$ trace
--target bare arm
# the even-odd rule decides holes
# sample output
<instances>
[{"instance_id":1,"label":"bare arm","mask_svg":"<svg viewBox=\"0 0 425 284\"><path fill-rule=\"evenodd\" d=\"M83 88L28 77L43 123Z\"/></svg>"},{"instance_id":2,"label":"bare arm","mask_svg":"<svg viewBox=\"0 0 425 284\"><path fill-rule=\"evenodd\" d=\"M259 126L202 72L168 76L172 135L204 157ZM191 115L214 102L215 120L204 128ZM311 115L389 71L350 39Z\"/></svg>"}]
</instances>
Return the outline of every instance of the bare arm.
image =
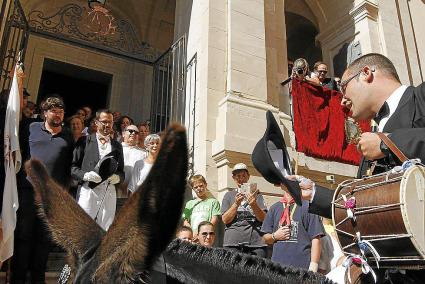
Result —
<instances>
[{"instance_id":1,"label":"bare arm","mask_svg":"<svg viewBox=\"0 0 425 284\"><path fill-rule=\"evenodd\" d=\"M238 204L234 203L232 205L222 216L223 223L227 225L228 224L233 221L237 213Z\"/></svg>"},{"instance_id":2,"label":"bare arm","mask_svg":"<svg viewBox=\"0 0 425 284\"><path fill-rule=\"evenodd\" d=\"M215 226L217 224L218 220L218 216L212 216L211 221L210 222Z\"/></svg>"},{"instance_id":3,"label":"bare arm","mask_svg":"<svg viewBox=\"0 0 425 284\"><path fill-rule=\"evenodd\" d=\"M283 226L278 229L273 233L268 233L262 236L266 244L271 245L280 240L288 240L290 237L291 230L290 227L286 226Z\"/></svg>"},{"instance_id":4,"label":"bare arm","mask_svg":"<svg viewBox=\"0 0 425 284\"><path fill-rule=\"evenodd\" d=\"M317 271L317 266L319 262L320 258L321 250L320 241L320 237L317 237L312 240L311 253L311 255L310 268L312 267L312 264L313 262L316 267L315 271L313 268L314 273L315 272ZM313 270L311 269L309 269L309 270Z\"/></svg>"},{"instance_id":5,"label":"bare arm","mask_svg":"<svg viewBox=\"0 0 425 284\"><path fill-rule=\"evenodd\" d=\"M265 218L266 214L258 205L256 201L256 194L252 194L254 195L249 195L248 200L249 205L250 205L253 210L255 216L258 221L263 222Z\"/></svg>"},{"instance_id":6,"label":"bare arm","mask_svg":"<svg viewBox=\"0 0 425 284\"><path fill-rule=\"evenodd\" d=\"M228 224L232 222L236 216L237 212L237 209L240 205L243 199L243 194L239 193L237 195L236 193L235 201L232 205L222 216L223 223L227 225Z\"/></svg>"}]
</instances>

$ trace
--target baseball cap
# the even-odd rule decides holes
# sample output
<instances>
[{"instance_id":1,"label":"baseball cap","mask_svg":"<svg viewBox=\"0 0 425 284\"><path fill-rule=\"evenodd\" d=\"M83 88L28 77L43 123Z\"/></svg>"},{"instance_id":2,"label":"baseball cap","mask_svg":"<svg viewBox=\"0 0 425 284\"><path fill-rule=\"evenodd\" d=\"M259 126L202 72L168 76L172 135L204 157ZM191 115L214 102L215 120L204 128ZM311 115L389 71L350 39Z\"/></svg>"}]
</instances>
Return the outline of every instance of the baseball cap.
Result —
<instances>
[{"instance_id":1,"label":"baseball cap","mask_svg":"<svg viewBox=\"0 0 425 284\"><path fill-rule=\"evenodd\" d=\"M247 168L246 164L242 163L238 163L233 167L232 172L233 174L236 171L240 170L244 170L248 171L248 166Z\"/></svg>"}]
</instances>

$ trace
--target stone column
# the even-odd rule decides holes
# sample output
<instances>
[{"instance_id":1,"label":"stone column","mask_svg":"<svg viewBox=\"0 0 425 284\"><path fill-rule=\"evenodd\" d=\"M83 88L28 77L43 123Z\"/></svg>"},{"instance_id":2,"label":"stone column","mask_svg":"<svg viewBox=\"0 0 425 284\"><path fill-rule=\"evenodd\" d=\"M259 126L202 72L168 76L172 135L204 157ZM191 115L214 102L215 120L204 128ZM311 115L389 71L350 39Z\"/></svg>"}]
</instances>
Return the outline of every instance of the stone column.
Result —
<instances>
[{"instance_id":1,"label":"stone column","mask_svg":"<svg viewBox=\"0 0 425 284\"><path fill-rule=\"evenodd\" d=\"M251 182L257 182L262 190L273 186L268 185L255 170L251 162L251 153L257 141L263 136L265 129L265 110L271 110L278 116L279 110L268 103L267 85L265 11L264 1L252 0L233 0L227 2L226 16L227 20L226 73L226 94L218 103L218 115L215 125L216 134L212 146L212 152L217 172L217 189L224 194L226 189L235 186L231 176L231 169L237 162L243 162L248 165L251 175Z\"/></svg>"}]
</instances>

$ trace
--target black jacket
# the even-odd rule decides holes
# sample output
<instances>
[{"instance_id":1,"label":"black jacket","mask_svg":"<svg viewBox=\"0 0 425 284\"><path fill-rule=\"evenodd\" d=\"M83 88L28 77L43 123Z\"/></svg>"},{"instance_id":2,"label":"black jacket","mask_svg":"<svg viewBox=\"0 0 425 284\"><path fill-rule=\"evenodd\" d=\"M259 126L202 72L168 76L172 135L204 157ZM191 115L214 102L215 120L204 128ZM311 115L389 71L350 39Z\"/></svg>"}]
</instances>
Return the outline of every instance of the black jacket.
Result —
<instances>
[{"instance_id":1,"label":"black jacket","mask_svg":"<svg viewBox=\"0 0 425 284\"><path fill-rule=\"evenodd\" d=\"M424 163L425 159L425 82L416 87L408 87L404 93L394 113L387 122L383 130L384 133L390 133L390 138L401 151L409 158L420 158ZM313 201L310 203L309 212L328 218L332 218L331 205L334 191L318 186ZM381 164L386 164L389 169L400 163L395 157L391 156L377 162ZM362 158L358 173L358 177L362 177L368 167L366 161ZM374 171L374 175L380 172Z\"/></svg>"},{"instance_id":2,"label":"black jacket","mask_svg":"<svg viewBox=\"0 0 425 284\"><path fill-rule=\"evenodd\" d=\"M84 175L87 172L93 171L96 165L100 159L99 152L98 144L95 133L88 136L81 137L77 142L75 148L73 152L73 157L71 169L71 173L72 177L82 184ZM120 181L124 181L124 163L122 145L118 142L111 138L111 151L115 151L114 157L118 163L118 169L116 173L120 176Z\"/></svg>"}]
</instances>

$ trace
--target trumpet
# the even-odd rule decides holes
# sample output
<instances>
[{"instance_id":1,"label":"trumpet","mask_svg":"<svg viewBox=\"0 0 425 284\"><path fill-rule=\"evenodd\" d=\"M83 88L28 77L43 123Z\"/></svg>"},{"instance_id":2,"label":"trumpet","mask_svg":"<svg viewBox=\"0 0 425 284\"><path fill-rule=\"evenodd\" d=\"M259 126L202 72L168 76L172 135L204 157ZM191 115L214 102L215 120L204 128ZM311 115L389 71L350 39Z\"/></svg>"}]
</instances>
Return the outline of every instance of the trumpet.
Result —
<instances>
[{"instance_id":1,"label":"trumpet","mask_svg":"<svg viewBox=\"0 0 425 284\"><path fill-rule=\"evenodd\" d=\"M356 122L353 118L349 117L347 117L344 124L346 142L349 144L358 144L360 138L362 134L362 131L358 122Z\"/></svg>"}]
</instances>

